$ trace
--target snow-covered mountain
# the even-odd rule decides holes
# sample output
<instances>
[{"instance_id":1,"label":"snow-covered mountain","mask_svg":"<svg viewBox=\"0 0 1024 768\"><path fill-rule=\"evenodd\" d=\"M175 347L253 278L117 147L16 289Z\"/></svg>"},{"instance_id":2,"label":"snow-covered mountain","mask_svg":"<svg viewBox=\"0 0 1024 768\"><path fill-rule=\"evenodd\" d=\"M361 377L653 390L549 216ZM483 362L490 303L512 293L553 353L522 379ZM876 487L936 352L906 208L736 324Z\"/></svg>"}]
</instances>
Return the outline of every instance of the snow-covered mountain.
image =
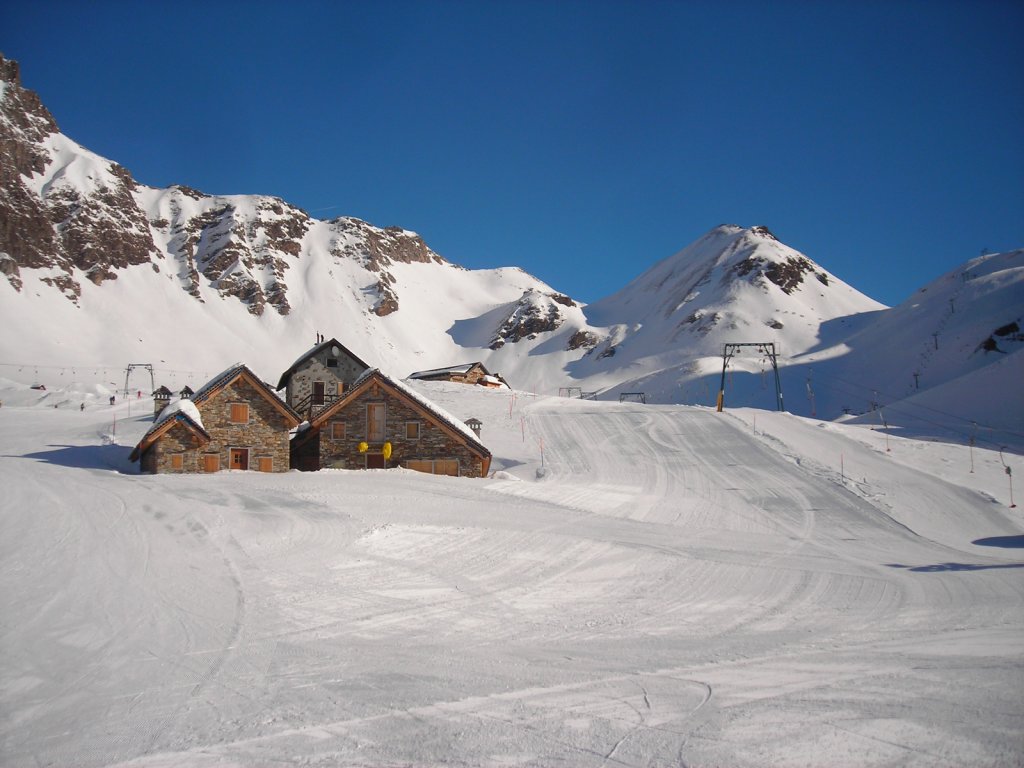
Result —
<instances>
[{"instance_id":1,"label":"snow-covered mountain","mask_svg":"<svg viewBox=\"0 0 1024 768\"><path fill-rule=\"evenodd\" d=\"M399 227L381 228L348 216L322 221L276 197L252 195L208 195L182 185L159 190L138 183L128 170L65 137L37 95L21 86L17 63L0 58L0 322L7 330L0 351L0 376L28 383L66 375L115 383L127 363L152 362L163 384L199 383L229 362L240 359L272 381L322 333L342 340L363 360L397 374L478 360L520 389L551 392L571 386L615 399L622 392L643 391L650 401L712 404L718 389L725 342L775 343L789 409L831 418L850 410L853 414L974 375L991 365L1020 367L1024 251L975 258L892 310L865 296L810 259L777 240L766 227L719 226L679 252L655 265L612 296L587 306L515 267L469 271L442 258L416 234ZM767 356L747 353L729 361L727 403L775 407Z\"/></svg>"}]
</instances>

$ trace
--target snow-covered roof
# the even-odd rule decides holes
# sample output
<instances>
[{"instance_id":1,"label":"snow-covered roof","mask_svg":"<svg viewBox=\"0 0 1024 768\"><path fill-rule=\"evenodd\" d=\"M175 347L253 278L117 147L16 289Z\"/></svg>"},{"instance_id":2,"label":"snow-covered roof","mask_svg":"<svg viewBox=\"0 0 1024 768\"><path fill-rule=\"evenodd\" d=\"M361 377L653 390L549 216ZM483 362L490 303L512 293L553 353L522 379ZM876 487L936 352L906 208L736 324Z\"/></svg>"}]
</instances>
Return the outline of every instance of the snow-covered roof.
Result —
<instances>
[{"instance_id":1,"label":"snow-covered roof","mask_svg":"<svg viewBox=\"0 0 1024 768\"><path fill-rule=\"evenodd\" d=\"M162 409L154 424L147 433L154 431L169 419L176 418L178 414L181 414L189 419L198 427L205 430L200 413L194 402L188 399L179 399L169 404Z\"/></svg>"},{"instance_id":2,"label":"snow-covered roof","mask_svg":"<svg viewBox=\"0 0 1024 768\"><path fill-rule=\"evenodd\" d=\"M180 399L170 403L162 409L151 426L133 450L130 456L131 461L137 460L141 455L159 435L171 427L172 422L184 422L194 430L206 438L210 437L203 424L200 412L193 401L189 399Z\"/></svg>"},{"instance_id":3,"label":"snow-covered roof","mask_svg":"<svg viewBox=\"0 0 1024 768\"><path fill-rule=\"evenodd\" d=\"M280 390L285 388L291 375L302 363L320 353L327 348L334 346L338 347L342 350L354 361L364 368L370 367L349 349L334 338L331 338L313 346L294 361L292 365L281 375L276 389Z\"/></svg>"},{"instance_id":4,"label":"snow-covered roof","mask_svg":"<svg viewBox=\"0 0 1024 768\"><path fill-rule=\"evenodd\" d=\"M247 367L241 362L236 362L213 377L209 380L196 391L191 399L195 402L203 402L217 388L233 378Z\"/></svg>"},{"instance_id":5,"label":"snow-covered roof","mask_svg":"<svg viewBox=\"0 0 1024 768\"><path fill-rule=\"evenodd\" d=\"M486 369L481 362L471 362L473 363L462 364L428 370L413 372L406 378L413 379L417 379L426 378L448 374L463 374L467 373L475 366L480 366L486 373Z\"/></svg>"},{"instance_id":6,"label":"snow-covered roof","mask_svg":"<svg viewBox=\"0 0 1024 768\"><path fill-rule=\"evenodd\" d=\"M435 419L456 431L472 445L489 454L488 449L482 444L477 436L464 422L411 388L403 382L389 376L378 369L374 368L366 370L354 383L348 394L356 392L361 385L371 378L375 376L421 406L433 415ZM333 411L348 399L347 395L329 410Z\"/></svg>"}]
</instances>

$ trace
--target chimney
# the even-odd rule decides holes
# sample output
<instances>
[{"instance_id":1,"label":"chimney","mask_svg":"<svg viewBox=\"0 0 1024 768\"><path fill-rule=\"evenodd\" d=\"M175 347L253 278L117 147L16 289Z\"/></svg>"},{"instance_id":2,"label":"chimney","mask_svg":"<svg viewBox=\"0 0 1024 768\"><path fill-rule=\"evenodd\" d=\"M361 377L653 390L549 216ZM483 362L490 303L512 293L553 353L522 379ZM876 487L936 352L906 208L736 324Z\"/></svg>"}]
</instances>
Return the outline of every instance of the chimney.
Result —
<instances>
[{"instance_id":1,"label":"chimney","mask_svg":"<svg viewBox=\"0 0 1024 768\"><path fill-rule=\"evenodd\" d=\"M152 393L154 404L154 420L158 415L169 403L173 393L165 386L162 386Z\"/></svg>"}]
</instances>

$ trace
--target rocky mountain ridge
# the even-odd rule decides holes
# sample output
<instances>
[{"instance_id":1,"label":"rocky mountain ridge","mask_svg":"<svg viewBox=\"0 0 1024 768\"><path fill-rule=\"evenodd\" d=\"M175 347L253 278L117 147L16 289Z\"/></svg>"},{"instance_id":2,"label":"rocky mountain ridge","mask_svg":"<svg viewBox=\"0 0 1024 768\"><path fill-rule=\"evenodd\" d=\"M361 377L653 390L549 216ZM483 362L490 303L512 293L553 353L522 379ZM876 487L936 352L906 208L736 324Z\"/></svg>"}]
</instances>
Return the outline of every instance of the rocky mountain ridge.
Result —
<instances>
[{"instance_id":1,"label":"rocky mountain ridge","mask_svg":"<svg viewBox=\"0 0 1024 768\"><path fill-rule=\"evenodd\" d=\"M926 358L938 309L885 308L781 241L765 226L722 225L647 270L612 296L586 306L517 268L467 270L443 259L414 232L344 217L320 221L278 197L253 195L207 195L181 184L160 190L137 183L128 170L65 137L38 96L21 86L17 63L0 58L0 275L0 322L20 330L6 339L0 376L11 375L21 364L113 366L144 359L191 376L241 358L268 375L287 367L319 332L340 338L365 360L397 375L479 359L518 387L552 392L569 383L614 399L620 392L643 390L656 402L712 403L724 342L747 341L775 343L783 366L837 370L873 391L888 381L911 381L908 367L929 365L929 379L940 384L1019 348L1021 313L1010 297L1018 281L1014 254L992 275L967 281L950 299L975 302L976 324L963 326L962 317L942 321L938 333L962 325L957 358ZM870 346L895 336L922 349L922 362L872 364ZM841 411L838 396L828 403L832 416Z\"/></svg>"}]
</instances>

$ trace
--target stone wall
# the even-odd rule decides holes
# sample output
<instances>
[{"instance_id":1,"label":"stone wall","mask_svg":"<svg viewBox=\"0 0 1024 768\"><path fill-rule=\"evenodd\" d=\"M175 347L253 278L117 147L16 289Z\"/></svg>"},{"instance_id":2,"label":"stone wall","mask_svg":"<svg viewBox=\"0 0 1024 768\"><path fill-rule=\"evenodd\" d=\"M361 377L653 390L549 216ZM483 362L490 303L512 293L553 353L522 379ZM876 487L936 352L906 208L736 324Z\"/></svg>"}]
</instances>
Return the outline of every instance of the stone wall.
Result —
<instances>
[{"instance_id":1,"label":"stone wall","mask_svg":"<svg viewBox=\"0 0 1024 768\"><path fill-rule=\"evenodd\" d=\"M303 363L292 373L289 379L286 392L287 403L294 407L311 395L314 381L325 381L325 395L331 397L342 393L337 386L339 382L344 384L343 389L348 389L366 369L350 357L342 349L340 356L334 358L329 347ZM337 367L327 367L328 359L337 360Z\"/></svg>"},{"instance_id":2,"label":"stone wall","mask_svg":"<svg viewBox=\"0 0 1024 768\"><path fill-rule=\"evenodd\" d=\"M202 472L202 465L200 455L204 451L199 438L190 430L180 423L176 423L159 438L141 457L140 466L142 472L159 473ZM173 468L171 455L182 454L182 466L181 470Z\"/></svg>"},{"instance_id":3,"label":"stone wall","mask_svg":"<svg viewBox=\"0 0 1024 768\"><path fill-rule=\"evenodd\" d=\"M221 455L221 468L229 468L229 448L249 448L249 469L257 469L259 457L270 457L273 461L273 472L283 472L289 470L289 423L283 414L257 390L244 379L240 378L199 405L204 427L211 436L211 442L203 448L204 453L216 451ZM229 422L230 403L244 402L249 404L249 423L244 425Z\"/></svg>"},{"instance_id":4,"label":"stone wall","mask_svg":"<svg viewBox=\"0 0 1024 768\"><path fill-rule=\"evenodd\" d=\"M251 385L241 377L203 402L197 403L205 430L210 434L211 440L203 445L186 427L177 424L165 433L142 457L141 468L147 472L204 472L204 455L214 453L218 455L220 470L230 469L230 448L248 448L248 469L254 471L259 469L259 458L271 458L273 472L284 472L289 470L289 422L279 410ZM249 421L245 424L235 424L230 421L231 402L249 404ZM176 453L183 453L183 466L181 470L173 469L171 456Z\"/></svg>"},{"instance_id":5,"label":"stone wall","mask_svg":"<svg viewBox=\"0 0 1024 768\"><path fill-rule=\"evenodd\" d=\"M402 466L409 460L458 459L460 476L480 477L482 473L482 458L463 442L455 439L426 417L422 411L413 408L384 388L374 385L323 423L320 429L320 466L347 469L364 469L367 465L367 455L358 451L359 442L366 441L370 445L367 454L379 456L385 441L392 444L392 456L386 464L390 467ZM386 408L385 439L371 443L368 439L367 404L384 402ZM419 424L420 438L412 441L406 437L406 425L411 422ZM337 440L331 435L333 422L344 423L345 437Z\"/></svg>"}]
</instances>

